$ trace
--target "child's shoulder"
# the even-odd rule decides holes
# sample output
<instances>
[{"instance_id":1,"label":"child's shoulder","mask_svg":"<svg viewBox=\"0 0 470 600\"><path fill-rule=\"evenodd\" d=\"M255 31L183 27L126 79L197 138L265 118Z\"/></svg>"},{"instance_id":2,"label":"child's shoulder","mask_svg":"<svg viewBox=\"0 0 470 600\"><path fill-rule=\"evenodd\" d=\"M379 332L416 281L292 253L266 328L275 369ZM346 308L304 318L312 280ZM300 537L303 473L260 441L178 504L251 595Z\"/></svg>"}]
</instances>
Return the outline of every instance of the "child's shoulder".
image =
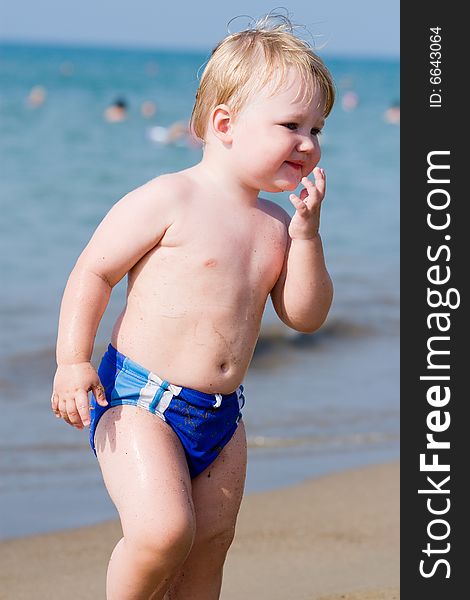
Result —
<instances>
[{"instance_id":1,"label":"child's shoulder","mask_svg":"<svg viewBox=\"0 0 470 600\"><path fill-rule=\"evenodd\" d=\"M148 181L131 191L125 196L135 199L145 199L157 201L157 200L164 201L166 200L173 201L180 197L191 188L188 179L183 172L176 172L167 174L160 175Z\"/></svg>"},{"instance_id":2,"label":"child's shoulder","mask_svg":"<svg viewBox=\"0 0 470 600\"><path fill-rule=\"evenodd\" d=\"M264 213L270 217L281 223L284 227L288 227L291 218L285 209L275 202L264 198L258 197L259 206Z\"/></svg>"},{"instance_id":3,"label":"child's shoulder","mask_svg":"<svg viewBox=\"0 0 470 600\"><path fill-rule=\"evenodd\" d=\"M149 216L157 211L161 214L165 214L169 211L173 212L188 194L190 188L188 180L181 172L159 175L128 192L114 205L113 210L123 214L131 212L136 216L140 215Z\"/></svg>"}]
</instances>

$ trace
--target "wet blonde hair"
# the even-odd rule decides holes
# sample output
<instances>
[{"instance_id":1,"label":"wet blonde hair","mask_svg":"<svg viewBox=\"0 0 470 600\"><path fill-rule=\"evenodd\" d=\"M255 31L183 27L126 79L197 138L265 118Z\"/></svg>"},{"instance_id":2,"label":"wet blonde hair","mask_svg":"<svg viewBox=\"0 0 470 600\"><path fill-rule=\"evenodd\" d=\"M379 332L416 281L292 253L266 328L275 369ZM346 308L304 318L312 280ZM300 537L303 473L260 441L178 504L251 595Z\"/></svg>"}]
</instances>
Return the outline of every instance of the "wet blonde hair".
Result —
<instances>
[{"instance_id":1,"label":"wet blonde hair","mask_svg":"<svg viewBox=\"0 0 470 600\"><path fill-rule=\"evenodd\" d=\"M335 90L332 76L321 59L315 54L308 43L294 35L293 26L287 16L269 14L247 29L227 36L214 49L201 77L191 118L191 129L198 138L204 140L211 111L219 104L226 104L237 114L249 98L270 82L274 84L272 93L275 93L284 85L289 68L294 68L300 75L304 91L304 100L309 102L319 90L324 118L329 115L335 100Z\"/></svg>"}]
</instances>

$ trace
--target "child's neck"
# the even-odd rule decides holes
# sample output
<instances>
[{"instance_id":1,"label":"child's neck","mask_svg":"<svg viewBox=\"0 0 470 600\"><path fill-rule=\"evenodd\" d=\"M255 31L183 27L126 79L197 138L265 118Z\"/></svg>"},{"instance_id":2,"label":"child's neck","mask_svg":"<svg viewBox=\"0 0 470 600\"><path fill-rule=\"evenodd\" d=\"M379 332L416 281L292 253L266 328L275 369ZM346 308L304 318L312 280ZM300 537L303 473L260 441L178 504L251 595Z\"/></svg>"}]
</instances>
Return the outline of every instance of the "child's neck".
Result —
<instances>
[{"instance_id":1,"label":"child's neck","mask_svg":"<svg viewBox=\"0 0 470 600\"><path fill-rule=\"evenodd\" d=\"M207 182L211 189L220 190L228 200L232 199L237 204L253 206L257 204L259 194L260 190L247 185L239 176L224 157L222 157L212 152L206 147L201 162L194 167L194 173L201 177L201 181Z\"/></svg>"}]
</instances>

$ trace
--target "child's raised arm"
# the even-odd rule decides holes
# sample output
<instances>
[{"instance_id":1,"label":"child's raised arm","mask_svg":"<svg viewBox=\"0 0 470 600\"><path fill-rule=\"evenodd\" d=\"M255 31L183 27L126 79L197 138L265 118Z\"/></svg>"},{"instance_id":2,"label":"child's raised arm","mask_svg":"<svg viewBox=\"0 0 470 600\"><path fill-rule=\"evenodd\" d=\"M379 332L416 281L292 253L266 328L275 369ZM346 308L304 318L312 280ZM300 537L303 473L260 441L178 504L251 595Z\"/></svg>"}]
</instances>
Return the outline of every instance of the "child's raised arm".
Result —
<instances>
[{"instance_id":1,"label":"child's raised arm","mask_svg":"<svg viewBox=\"0 0 470 600\"><path fill-rule=\"evenodd\" d=\"M297 331L309 333L319 328L327 316L333 298L333 286L325 264L322 243L319 233L320 211L326 188L326 178L323 169L314 168L315 183L306 177L301 180L305 186L299 197L291 194L290 199L296 210L289 224L287 215L286 223L290 239L283 268L279 278L271 292L271 296L275 310L283 322Z\"/></svg>"},{"instance_id":2,"label":"child's raised arm","mask_svg":"<svg viewBox=\"0 0 470 600\"><path fill-rule=\"evenodd\" d=\"M108 302L112 289L141 258L158 243L171 222L171 213L169 200L171 196L163 177L150 182L128 194L113 206L96 230L90 241L80 256L68 279L61 305L56 353L57 367L51 400L53 412L70 424L80 429L89 424L89 411L88 392L93 391L99 404L106 405L105 395L96 371L90 362L97 329Z\"/></svg>"}]
</instances>

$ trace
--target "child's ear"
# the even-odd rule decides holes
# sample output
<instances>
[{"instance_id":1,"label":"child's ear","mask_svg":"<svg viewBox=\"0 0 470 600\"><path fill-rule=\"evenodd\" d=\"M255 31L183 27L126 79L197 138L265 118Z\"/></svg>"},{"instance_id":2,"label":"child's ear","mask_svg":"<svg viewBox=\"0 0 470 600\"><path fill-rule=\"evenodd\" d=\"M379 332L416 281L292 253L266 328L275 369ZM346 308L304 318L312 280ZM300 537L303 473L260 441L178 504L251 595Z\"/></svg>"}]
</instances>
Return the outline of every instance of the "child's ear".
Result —
<instances>
[{"instance_id":1,"label":"child's ear","mask_svg":"<svg viewBox=\"0 0 470 600\"><path fill-rule=\"evenodd\" d=\"M232 143L232 123L233 117L231 109L226 104L220 104L212 111L211 120L211 125L214 135L224 143Z\"/></svg>"}]
</instances>

